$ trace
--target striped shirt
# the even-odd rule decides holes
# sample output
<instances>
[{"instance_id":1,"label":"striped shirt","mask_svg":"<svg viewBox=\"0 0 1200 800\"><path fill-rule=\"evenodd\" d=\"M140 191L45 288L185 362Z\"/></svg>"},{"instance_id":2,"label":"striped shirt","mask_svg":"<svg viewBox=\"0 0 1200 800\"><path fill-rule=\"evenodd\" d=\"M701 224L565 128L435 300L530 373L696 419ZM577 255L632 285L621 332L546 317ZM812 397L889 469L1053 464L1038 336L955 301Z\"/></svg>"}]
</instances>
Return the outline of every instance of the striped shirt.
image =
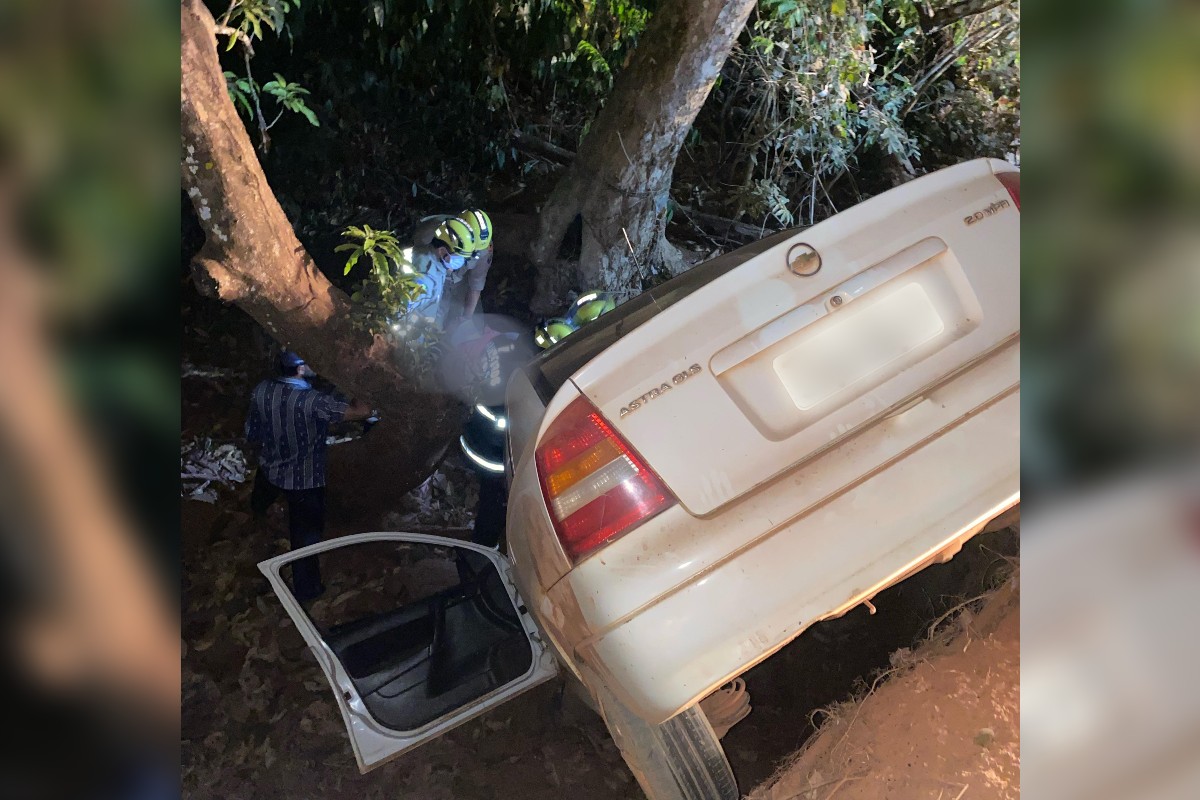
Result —
<instances>
[{"instance_id":1,"label":"striped shirt","mask_svg":"<svg viewBox=\"0 0 1200 800\"><path fill-rule=\"evenodd\" d=\"M348 407L346 399L339 394L330 394L313 389L307 381L296 376L262 381L254 389L245 428L246 437L252 443L260 445L259 457L260 465L270 483L284 490L310 489L324 486L326 479L327 432L330 425L342 419Z\"/></svg>"}]
</instances>

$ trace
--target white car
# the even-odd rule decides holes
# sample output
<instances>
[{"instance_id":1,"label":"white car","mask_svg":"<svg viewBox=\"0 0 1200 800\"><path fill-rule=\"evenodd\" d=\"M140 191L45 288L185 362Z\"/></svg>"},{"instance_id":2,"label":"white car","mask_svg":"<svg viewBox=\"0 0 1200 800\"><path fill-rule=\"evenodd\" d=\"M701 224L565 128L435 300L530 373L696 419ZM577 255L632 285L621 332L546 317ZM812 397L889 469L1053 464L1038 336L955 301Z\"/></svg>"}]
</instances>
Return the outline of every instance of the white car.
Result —
<instances>
[{"instance_id":1,"label":"white car","mask_svg":"<svg viewBox=\"0 0 1200 800\"><path fill-rule=\"evenodd\" d=\"M260 564L332 683L364 771L565 670L586 687L645 792L653 798L736 798L739 791L713 730L698 703L781 648L816 622L841 615L926 566L949 559L968 540L1019 504L1019 171L1004 161L978 159L919 178L804 230L785 231L706 263L629 301L554 346L513 377L508 386L508 556L452 540L398 533L365 534L319 544ZM351 623L323 624L309 618L287 590L280 568L298 557L371 542L436 548L457 563L461 583ZM372 652L373 674L348 654L369 634L399 640L399 618L408 619L404 679L388 665L387 647ZM409 714L406 704L421 695L421 712Z\"/></svg>"}]
</instances>

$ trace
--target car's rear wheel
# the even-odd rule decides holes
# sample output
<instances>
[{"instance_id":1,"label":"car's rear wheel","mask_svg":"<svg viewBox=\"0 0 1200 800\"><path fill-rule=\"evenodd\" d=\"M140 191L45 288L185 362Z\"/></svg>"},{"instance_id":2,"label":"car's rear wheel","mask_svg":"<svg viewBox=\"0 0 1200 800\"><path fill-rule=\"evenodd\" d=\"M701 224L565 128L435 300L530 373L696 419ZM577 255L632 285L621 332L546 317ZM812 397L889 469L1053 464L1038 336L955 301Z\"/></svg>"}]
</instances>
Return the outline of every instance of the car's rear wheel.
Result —
<instances>
[{"instance_id":1,"label":"car's rear wheel","mask_svg":"<svg viewBox=\"0 0 1200 800\"><path fill-rule=\"evenodd\" d=\"M694 705L659 725L646 723L607 691L602 690L598 697L602 715L627 764L650 800L736 800L739 796L736 781L717 737L699 705Z\"/></svg>"}]
</instances>

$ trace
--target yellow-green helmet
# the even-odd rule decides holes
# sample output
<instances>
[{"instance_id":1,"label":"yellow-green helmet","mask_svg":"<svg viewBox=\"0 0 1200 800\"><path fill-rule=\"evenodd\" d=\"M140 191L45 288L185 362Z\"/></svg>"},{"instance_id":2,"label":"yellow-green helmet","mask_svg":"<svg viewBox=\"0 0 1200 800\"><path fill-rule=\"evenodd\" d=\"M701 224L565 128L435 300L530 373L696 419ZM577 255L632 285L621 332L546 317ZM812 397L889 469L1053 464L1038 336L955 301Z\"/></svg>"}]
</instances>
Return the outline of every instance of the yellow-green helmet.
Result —
<instances>
[{"instance_id":1,"label":"yellow-green helmet","mask_svg":"<svg viewBox=\"0 0 1200 800\"><path fill-rule=\"evenodd\" d=\"M567 315L568 319L577 326L593 321L601 315L614 309L616 305L615 297L612 293L597 291L589 291L581 295L572 305Z\"/></svg>"},{"instance_id":2,"label":"yellow-green helmet","mask_svg":"<svg viewBox=\"0 0 1200 800\"><path fill-rule=\"evenodd\" d=\"M569 321L562 318L554 318L547 321L535 329L534 335L535 341L540 348L545 349L556 343L578 329Z\"/></svg>"},{"instance_id":3,"label":"yellow-green helmet","mask_svg":"<svg viewBox=\"0 0 1200 800\"><path fill-rule=\"evenodd\" d=\"M473 255L477 248L475 237L470 227L460 219L451 218L442 222L435 231L433 237L433 243L445 245L454 255L464 256L468 258Z\"/></svg>"},{"instance_id":4,"label":"yellow-green helmet","mask_svg":"<svg viewBox=\"0 0 1200 800\"><path fill-rule=\"evenodd\" d=\"M493 230L492 223L489 216L483 211L479 209L469 209L460 213L459 218L470 227L475 238L477 252L485 250L492 245Z\"/></svg>"}]
</instances>

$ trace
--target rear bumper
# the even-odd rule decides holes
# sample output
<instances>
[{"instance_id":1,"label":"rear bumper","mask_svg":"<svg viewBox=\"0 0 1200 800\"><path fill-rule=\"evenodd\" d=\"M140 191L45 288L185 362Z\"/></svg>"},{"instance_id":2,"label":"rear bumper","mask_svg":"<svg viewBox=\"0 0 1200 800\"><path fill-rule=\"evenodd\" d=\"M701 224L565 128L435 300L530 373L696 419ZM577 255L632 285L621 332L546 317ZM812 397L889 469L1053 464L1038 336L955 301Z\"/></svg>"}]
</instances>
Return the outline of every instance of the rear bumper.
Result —
<instances>
[{"instance_id":1,"label":"rear bumper","mask_svg":"<svg viewBox=\"0 0 1200 800\"><path fill-rule=\"evenodd\" d=\"M709 519L696 518L677 506L574 568L546 594L547 607L568 615L556 625L563 648L583 671L593 673L650 722L663 721L778 650L815 622L841 614L941 556L948 557L994 517L1019 501L1019 384L1001 387L975 373L1014 374L1019 346L1015 342L984 365L929 396L924 403L889 420ZM887 460L873 460L874 447L894 452ZM928 435L930 420L952 419ZM860 464L878 464L864 476Z\"/></svg>"}]
</instances>

